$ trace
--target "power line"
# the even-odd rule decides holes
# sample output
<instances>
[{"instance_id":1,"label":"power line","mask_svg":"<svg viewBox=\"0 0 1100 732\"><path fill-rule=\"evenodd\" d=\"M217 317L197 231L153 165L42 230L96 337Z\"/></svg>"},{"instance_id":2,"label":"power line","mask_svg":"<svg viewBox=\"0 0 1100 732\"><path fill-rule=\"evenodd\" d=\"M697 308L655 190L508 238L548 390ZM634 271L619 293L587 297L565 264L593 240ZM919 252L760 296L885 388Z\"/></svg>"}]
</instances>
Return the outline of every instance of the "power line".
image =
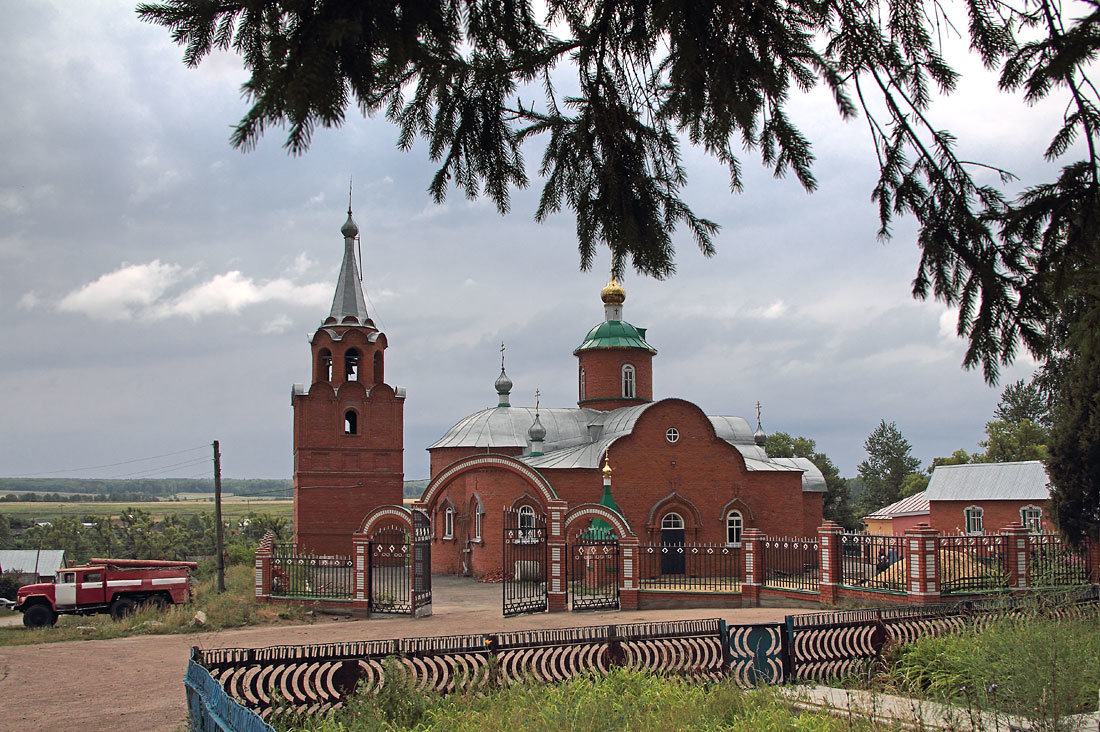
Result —
<instances>
[{"instance_id":1,"label":"power line","mask_svg":"<svg viewBox=\"0 0 1100 732\"><path fill-rule=\"evenodd\" d=\"M116 475L105 479L110 480L124 479L138 477L147 477L170 471L177 468L186 467L190 467L209 462L209 458L204 457L189 460L164 466L160 466L132 473Z\"/></svg>"},{"instance_id":2,"label":"power line","mask_svg":"<svg viewBox=\"0 0 1100 732\"><path fill-rule=\"evenodd\" d=\"M163 454L108 464L93 466L88 466L69 469L49 471L11 476L13 478L22 478L51 475L59 473L69 473L87 470L95 470L148 461L171 456L178 455L199 450L205 450L209 448L209 444L205 444L196 447Z\"/></svg>"}]
</instances>

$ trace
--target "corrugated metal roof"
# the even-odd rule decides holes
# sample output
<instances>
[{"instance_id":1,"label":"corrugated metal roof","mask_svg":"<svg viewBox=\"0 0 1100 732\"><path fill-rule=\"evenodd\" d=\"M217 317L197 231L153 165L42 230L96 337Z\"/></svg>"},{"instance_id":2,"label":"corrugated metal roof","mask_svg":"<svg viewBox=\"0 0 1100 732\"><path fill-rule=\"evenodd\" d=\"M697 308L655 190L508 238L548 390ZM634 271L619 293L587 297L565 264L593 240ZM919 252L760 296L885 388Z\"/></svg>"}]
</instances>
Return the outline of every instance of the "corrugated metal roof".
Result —
<instances>
[{"instance_id":1,"label":"corrugated metal roof","mask_svg":"<svg viewBox=\"0 0 1100 732\"><path fill-rule=\"evenodd\" d=\"M932 474L926 493L930 501L959 500L1029 500L1044 501L1049 499L1049 478L1042 463L1037 460L1005 463L984 463L937 466Z\"/></svg>"},{"instance_id":2,"label":"corrugated metal roof","mask_svg":"<svg viewBox=\"0 0 1100 732\"><path fill-rule=\"evenodd\" d=\"M640 329L625 321L614 320L601 322L589 331L581 345L573 351L574 355L584 351L603 348L635 348L644 349L656 355L656 350L644 340L644 329Z\"/></svg>"},{"instance_id":3,"label":"corrugated metal roof","mask_svg":"<svg viewBox=\"0 0 1100 732\"><path fill-rule=\"evenodd\" d=\"M36 573L40 576L54 575L64 564L64 550L54 550L50 549L32 550L0 550L0 570L5 572L14 571L22 573Z\"/></svg>"},{"instance_id":4,"label":"corrugated metal roof","mask_svg":"<svg viewBox=\"0 0 1100 732\"><path fill-rule=\"evenodd\" d=\"M891 519L895 517L929 514L930 508L926 490L922 492L909 496L876 511L864 517L866 519Z\"/></svg>"}]
</instances>

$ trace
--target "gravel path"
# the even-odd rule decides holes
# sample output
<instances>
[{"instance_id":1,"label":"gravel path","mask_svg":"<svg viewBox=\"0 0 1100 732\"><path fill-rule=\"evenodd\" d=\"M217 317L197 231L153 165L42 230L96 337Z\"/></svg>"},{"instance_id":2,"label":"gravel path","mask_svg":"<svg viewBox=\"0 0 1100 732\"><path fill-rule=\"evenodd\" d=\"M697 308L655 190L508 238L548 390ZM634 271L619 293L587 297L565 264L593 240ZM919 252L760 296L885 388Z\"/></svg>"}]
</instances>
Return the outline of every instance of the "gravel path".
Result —
<instances>
[{"instance_id":1,"label":"gravel path","mask_svg":"<svg viewBox=\"0 0 1100 732\"><path fill-rule=\"evenodd\" d=\"M189 647L247 647L483 632L649 621L723 617L730 623L776 622L796 609L704 609L538 614L507 618L501 616L500 587L436 576L432 617L426 618L390 617L367 620L349 620L323 617L312 625L270 626L183 635L140 636L107 640L81 641L0 648L0 716L8 729L61 729L133 731L140 732L183 729L187 712L183 684Z\"/></svg>"}]
</instances>

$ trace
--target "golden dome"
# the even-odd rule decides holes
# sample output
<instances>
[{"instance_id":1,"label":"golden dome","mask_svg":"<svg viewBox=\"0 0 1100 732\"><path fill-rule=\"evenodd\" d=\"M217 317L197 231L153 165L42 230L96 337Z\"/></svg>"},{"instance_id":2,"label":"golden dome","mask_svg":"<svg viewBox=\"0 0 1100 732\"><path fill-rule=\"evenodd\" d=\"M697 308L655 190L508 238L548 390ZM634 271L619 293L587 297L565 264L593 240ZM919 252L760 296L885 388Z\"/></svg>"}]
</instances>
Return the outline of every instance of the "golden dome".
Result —
<instances>
[{"instance_id":1,"label":"golden dome","mask_svg":"<svg viewBox=\"0 0 1100 732\"><path fill-rule=\"evenodd\" d=\"M601 291L601 298L605 305L621 305L625 300L625 290L613 275L608 283Z\"/></svg>"},{"instance_id":2,"label":"golden dome","mask_svg":"<svg viewBox=\"0 0 1100 732\"><path fill-rule=\"evenodd\" d=\"M605 478L610 478L612 473L612 469L609 463L609 458L608 451L605 451L605 456L604 465L602 469L603 474Z\"/></svg>"}]
</instances>

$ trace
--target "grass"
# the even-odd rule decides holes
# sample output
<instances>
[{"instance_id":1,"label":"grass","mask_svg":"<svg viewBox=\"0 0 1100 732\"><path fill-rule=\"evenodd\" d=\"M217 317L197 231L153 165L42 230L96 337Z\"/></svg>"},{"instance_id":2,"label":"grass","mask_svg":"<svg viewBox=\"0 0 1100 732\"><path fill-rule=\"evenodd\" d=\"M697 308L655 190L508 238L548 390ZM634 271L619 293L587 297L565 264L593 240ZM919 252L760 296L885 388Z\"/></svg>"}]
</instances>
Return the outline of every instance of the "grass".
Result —
<instances>
[{"instance_id":1,"label":"grass","mask_svg":"<svg viewBox=\"0 0 1100 732\"><path fill-rule=\"evenodd\" d=\"M106 639L126 636L168 634L211 631L254 625L287 622L307 622L306 609L299 605L282 605L256 602L254 591L254 572L249 565L228 566L226 572L226 593L216 593L214 575L206 573L196 584L194 601L189 604L172 606L166 610L143 609L117 622L107 614L87 616L62 615L54 627L28 629L21 625L0 627L0 646L81 640ZM206 623L200 626L192 622L199 609L206 614Z\"/></svg>"},{"instance_id":2,"label":"grass","mask_svg":"<svg viewBox=\"0 0 1100 732\"><path fill-rule=\"evenodd\" d=\"M1004 618L981 630L973 628L957 634L940 637L926 637L896 649L887 656L887 672L878 681L879 687L963 706L969 709L1003 712L1029 720L1036 729L1056 730L1063 716L1096 711L1100 672L1100 606L1081 608L1080 616L1060 619L1047 617L1040 611Z\"/></svg>"},{"instance_id":3,"label":"grass","mask_svg":"<svg viewBox=\"0 0 1100 732\"><path fill-rule=\"evenodd\" d=\"M208 500L140 502L32 502L20 501L0 503L0 514L28 519L45 520L61 516L79 518L90 515L115 518L133 509L141 509L157 520L169 515L183 516L215 513L212 498ZM247 500L241 499L223 501L222 512L226 520L242 519L251 514L264 513L291 518L293 510L293 500Z\"/></svg>"},{"instance_id":4,"label":"grass","mask_svg":"<svg viewBox=\"0 0 1100 732\"><path fill-rule=\"evenodd\" d=\"M325 715L277 716L276 722L280 729L313 732L397 732L402 730L464 732L596 732L631 731L736 732L876 730L901 729L812 712L799 712L773 688L742 690L730 681L702 684L618 668L605 677L583 676L555 685L522 684L494 691L486 695L456 694L444 698L411 689L394 663L387 667L387 683L377 696L357 694L342 709Z\"/></svg>"}]
</instances>

